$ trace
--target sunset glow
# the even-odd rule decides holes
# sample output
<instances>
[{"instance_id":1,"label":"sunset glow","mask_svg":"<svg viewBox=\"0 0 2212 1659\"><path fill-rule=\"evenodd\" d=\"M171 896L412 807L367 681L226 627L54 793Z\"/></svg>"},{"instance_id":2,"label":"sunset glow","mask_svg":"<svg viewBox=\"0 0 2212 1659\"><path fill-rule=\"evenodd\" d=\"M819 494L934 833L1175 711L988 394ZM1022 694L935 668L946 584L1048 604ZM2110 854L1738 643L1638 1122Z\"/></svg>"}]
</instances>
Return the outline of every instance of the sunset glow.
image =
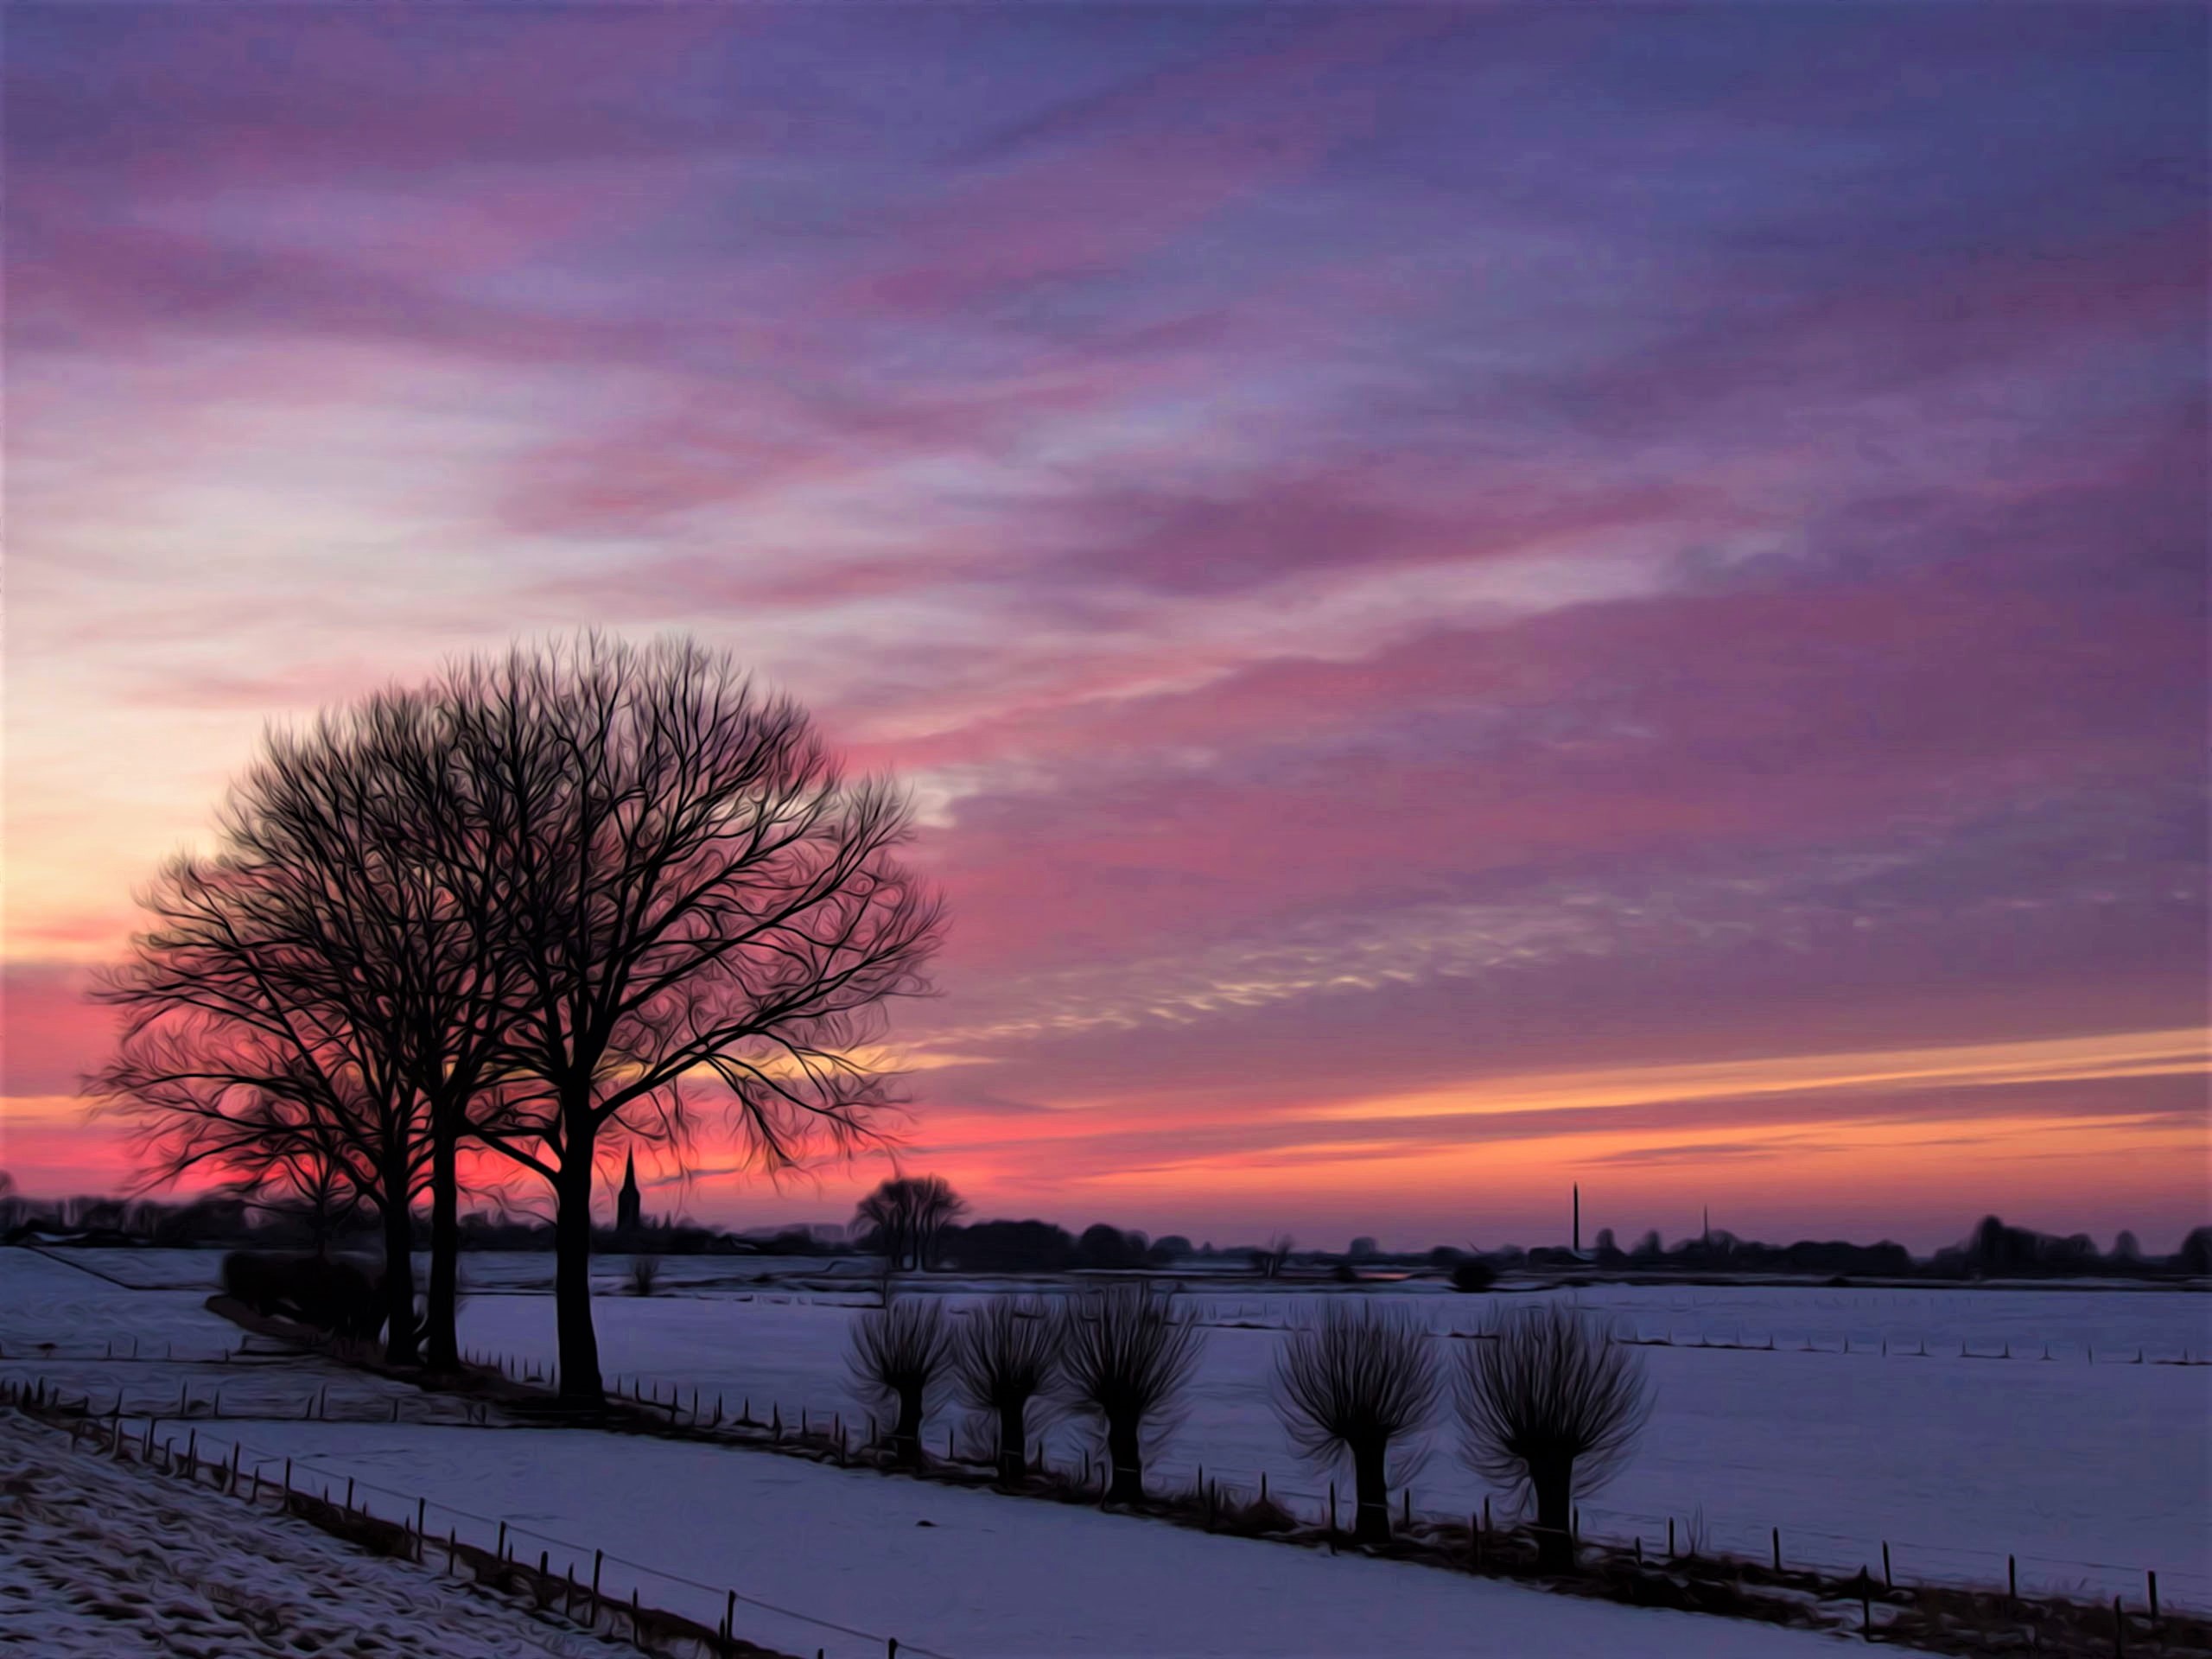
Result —
<instances>
[{"instance_id":1,"label":"sunset glow","mask_svg":"<svg viewBox=\"0 0 2212 1659\"><path fill-rule=\"evenodd\" d=\"M853 765L906 783L952 919L935 996L894 1007L886 1046L909 1068L899 1157L997 1214L1247 1242L1557 1243L1578 1182L1587 1229L1837 1236L1948 1243L1982 1215L2171 1247L2208 1214L2205 15L2200 9L1734 8L1699 27L1618 9L134 8L18 8L8 19L5 1058L0 1166L39 1194L119 1187L130 1149L76 1097L113 1033L83 994L165 855L209 841L219 802L266 726L522 637L686 630L800 698ZM645 1154L649 1208L739 1225L846 1218L884 1159L767 1184L707 1124L686 1160Z\"/></svg>"}]
</instances>

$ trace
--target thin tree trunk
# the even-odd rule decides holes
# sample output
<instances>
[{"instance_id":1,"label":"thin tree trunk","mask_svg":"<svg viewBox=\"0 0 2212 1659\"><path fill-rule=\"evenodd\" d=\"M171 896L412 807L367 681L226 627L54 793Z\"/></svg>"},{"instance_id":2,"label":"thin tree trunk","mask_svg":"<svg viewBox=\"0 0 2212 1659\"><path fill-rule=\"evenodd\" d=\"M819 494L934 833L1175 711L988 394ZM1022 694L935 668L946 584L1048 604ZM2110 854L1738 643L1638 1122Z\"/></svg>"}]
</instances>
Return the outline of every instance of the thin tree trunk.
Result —
<instances>
[{"instance_id":1,"label":"thin tree trunk","mask_svg":"<svg viewBox=\"0 0 2212 1659\"><path fill-rule=\"evenodd\" d=\"M434 1134L430 1259L427 1313L427 1363L434 1371L454 1373L461 1368L457 1338L457 1254L458 1250L457 1123L434 1122Z\"/></svg>"},{"instance_id":2,"label":"thin tree trunk","mask_svg":"<svg viewBox=\"0 0 2212 1659\"><path fill-rule=\"evenodd\" d=\"M1000 1477L1002 1480L1012 1481L1023 1478L1027 1471L1026 1453L1026 1401L1002 1403L1000 1408L998 1459Z\"/></svg>"},{"instance_id":3,"label":"thin tree trunk","mask_svg":"<svg viewBox=\"0 0 2212 1659\"><path fill-rule=\"evenodd\" d=\"M397 1365L414 1365L418 1357L411 1256L411 1217L407 1201L407 1181L404 1169L395 1176L388 1173L383 1210L385 1255L383 1284L386 1327L385 1363Z\"/></svg>"},{"instance_id":4,"label":"thin tree trunk","mask_svg":"<svg viewBox=\"0 0 2212 1659\"><path fill-rule=\"evenodd\" d=\"M556 1295L560 1398L568 1404L595 1408L604 1404L591 1302L591 1199L594 1128L585 1113L570 1113L556 1184Z\"/></svg>"},{"instance_id":5,"label":"thin tree trunk","mask_svg":"<svg viewBox=\"0 0 2212 1659\"><path fill-rule=\"evenodd\" d=\"M1109 1502L1139 1503L1143 1498L1141 1449L1136 1421L1109 1421L1107 1451L1111 1471L1108 1495Z\"/></svg>"},{"instance_id":6,"label":"thin tree trunk","mask_svg":"<svg viewBox=\"0 0 2212 1659\"><path fill-rule=\"evenodd\" d=\"M1385 1459L1386 1441L1354 1448L1356 1503L1354 1541L1360 1543L1389 1543L1390 1533Z\"/></svg>"}]
</instances>

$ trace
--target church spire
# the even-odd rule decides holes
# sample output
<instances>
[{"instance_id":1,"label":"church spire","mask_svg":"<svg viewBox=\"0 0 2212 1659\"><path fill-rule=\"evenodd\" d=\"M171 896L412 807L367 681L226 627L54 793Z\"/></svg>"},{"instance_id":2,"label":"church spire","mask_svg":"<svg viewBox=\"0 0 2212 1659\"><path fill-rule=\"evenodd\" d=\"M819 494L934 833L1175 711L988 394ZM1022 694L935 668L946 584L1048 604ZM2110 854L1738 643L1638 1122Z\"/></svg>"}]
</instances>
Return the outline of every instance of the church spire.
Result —
<instances>
[{"instance_id":1,"label":"church spire","mask_svg":"<svg viewBox=\"0 0 2212 1659\"><path fill-rule=\"evenodd\" d=\"M633 1152L626 1154L626 1167L624 1181L618 1198L616 1225L618 1231L628 1232L637 1230L641 1225L641 1198L635 1177Z\"/></svg>"}]
</instances>

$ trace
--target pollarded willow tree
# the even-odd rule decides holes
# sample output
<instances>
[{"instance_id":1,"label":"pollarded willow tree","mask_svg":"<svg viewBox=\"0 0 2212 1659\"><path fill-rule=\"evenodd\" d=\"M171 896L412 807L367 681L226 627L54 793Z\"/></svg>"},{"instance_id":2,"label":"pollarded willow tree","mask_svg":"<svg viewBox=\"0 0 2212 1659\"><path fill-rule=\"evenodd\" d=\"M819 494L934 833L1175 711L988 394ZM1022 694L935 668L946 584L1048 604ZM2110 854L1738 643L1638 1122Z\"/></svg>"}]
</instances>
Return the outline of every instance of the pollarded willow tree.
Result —
<instances>
[{"instance_id":1,"label":"pollarded willow tree","mask_svg":"<svg viewBox=\"0 0 2212 1659\"><path fill-rule=\"evenodd\" d=\"M758 690L726 656L674 639L641 649L590 637L569 646L522 651L449 672L434 690L452 724L454 798L499 883L490 925L505 995L498 1046L504 1075L527 1081L525 1121L485 1138L548 1182L554 1194L560 1393L571 1402L595 1405L602 1396L589 1294L590 1203L602 1132L681 1137L703 1096L727 1106L745 1149L764 1167L783 1169L823 1143L847 1152L874 1137L887 1079L874 1052L884 1002L926 989L925 969L942 931L940 903L898 857L912 830L906 799L882 780L845 779L798 704Z\"/></svg>"},{"instance_id":2,"label":"pollarded willow tree","mask_svg":"<svg viewBox=\"0 0 2212 1659\"><path fill-rule=\"evenodd\" d=\"M1344 1297L1325 1302L1312 1321L1292 1331L1277 1357L1274 1382L1276 1408L1292 1440L1306 1458L1324 1465L1348 1456L1354 1470L1356 1541L1384 1543L1390 1536L1388 1494L1390 1456L1425 1427L1435 1407L1439 1384L1433 1340L1426 1323L1402 1309Z\"/></svg>"},{"instance_id":3,"label":"pollarded willow tree","mask_svg":"<svg viewBox=\"0 0 2212 1659\"><path fill-rule=\"evenodd\" d=\"M1572 1499L1601 1486L1627 1457L1649 1414L1654 1397L1640 1357L1573 1307L1554 1303L1504 1319L1463 1350L1455 1392L1465 1459L1478 1471L1535 1502L1540 1566L1546 1571L1570 1572L1574 1565Z\"/></svg>"}]
</instances>

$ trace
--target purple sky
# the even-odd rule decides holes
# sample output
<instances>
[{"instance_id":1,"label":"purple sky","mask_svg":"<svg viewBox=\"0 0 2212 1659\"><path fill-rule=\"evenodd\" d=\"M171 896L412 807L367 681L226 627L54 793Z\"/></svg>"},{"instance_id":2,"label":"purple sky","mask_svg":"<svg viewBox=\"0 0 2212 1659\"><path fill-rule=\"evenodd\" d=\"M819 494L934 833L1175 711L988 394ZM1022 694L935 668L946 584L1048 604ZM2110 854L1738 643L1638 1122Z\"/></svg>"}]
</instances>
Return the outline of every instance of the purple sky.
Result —
<instances>
[{"instance_id":1,"label":"purple sky","mask_svg":"<svg viewBox=\"0 0 2212 1659\"><path fill-rule=\"evenodd\" d=\"M1210 1235L1541 1242L1578 1179L1590 1225L1685 1231L1705 1201L1739 1231L1954 1238L1985 1209L2056 1229L2138 1227L2154 1248L2206 1218L2206 14L2188 6L1576 8L10 7L7 18L8 1058L0 1161L36 1191L108 1183L121 1152L68 1098L106 1039L77 989L129 932L132 886L195 837L263 726L470 650L582 626L693 630L807 700L856 760L909 779L957 918L939 1000L899 1016L916 1070L908 1161L950 1174L982 1210ZM772 1192L705 1161L652 1202L736 1222L842 1215L875 1166Z\"/></svg>"}]
</instances>

